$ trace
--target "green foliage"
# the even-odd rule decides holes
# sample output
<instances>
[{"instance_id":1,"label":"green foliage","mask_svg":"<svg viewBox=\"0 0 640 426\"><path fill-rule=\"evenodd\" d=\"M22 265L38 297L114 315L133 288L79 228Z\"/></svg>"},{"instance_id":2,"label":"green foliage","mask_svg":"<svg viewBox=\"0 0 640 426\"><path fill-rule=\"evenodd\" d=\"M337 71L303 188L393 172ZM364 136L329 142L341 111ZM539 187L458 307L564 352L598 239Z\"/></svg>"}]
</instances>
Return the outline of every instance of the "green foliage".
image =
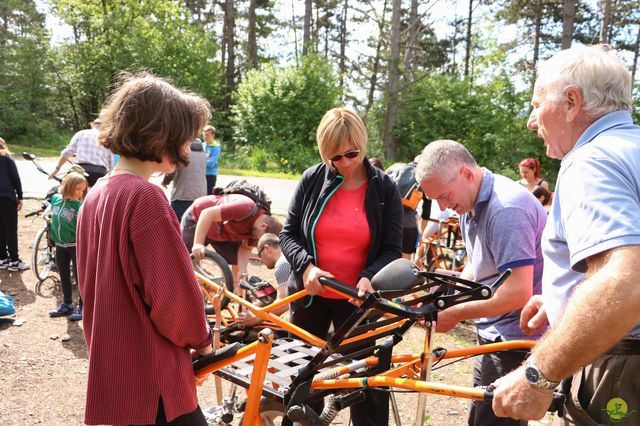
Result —
<instances>
[{"instance_id":1,"label":"green foliage","mask_svg":"<svg viewBox=\"0 0 640 426\"><path fill-rule=\"evenodd\" d=\"M404 161L411 161L429 142L440 139L452 139L464 144L480 164L496 172L513 178L517 177L517 165L524 157L536 157L542 162L546 180L555 181L558 165L546 158L541 141L536 139L535 135L526 128L528 99L523 94L516 91L506 76L499 76L487 83L474 85L453 76L427 76L400 93L398 119L394 135L399 140L400 158ZM383 121L380 105L373 109L369 122L370 137L377 137ZM379 140L372 140L373 153L378 154L381 146Z\"/></svg>"},{"instance_id":2,"label":"green foliage","mask_svg":"<svg viewBox=\"0 0 640 426\"><path fill-rule=\"evenodd\" d=\"M235 139L232 149L236 154L236 158L241 157L249 158L249 165L259 170L278 169L289 172L300 172L319 160L315 139L315 132L319 122L326 111L335 106L340 98L337 78L332 68L324 59L316 57L305 57L300 67L282 68L270 65L259 71L249 71L244 80L238 87L235 97L235 103L232 109Z\"/></svg>"}]
</instances>

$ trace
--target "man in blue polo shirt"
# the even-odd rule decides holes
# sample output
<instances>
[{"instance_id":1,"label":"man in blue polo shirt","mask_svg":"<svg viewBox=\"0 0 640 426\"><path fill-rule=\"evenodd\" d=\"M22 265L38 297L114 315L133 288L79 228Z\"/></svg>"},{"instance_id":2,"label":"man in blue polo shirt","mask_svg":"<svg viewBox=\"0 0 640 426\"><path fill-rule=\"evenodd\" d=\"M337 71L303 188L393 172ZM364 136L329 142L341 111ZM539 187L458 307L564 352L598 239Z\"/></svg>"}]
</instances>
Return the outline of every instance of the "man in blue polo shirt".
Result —
<instances>
[{"instance_id":1,"label":"man in blue polo shirt","mask_svg":"<svg viewBox=\"0 0 640 426\"><path fill-rule=\"evenodd\" d=\"M521 324L526 331L532 331L549 320L550 330L534 349L526 364L497 383L493 405L497 415L523 419L541 419L549 405L552 391L564 378L562 389L567 393L564 416L553 424L640 424L640 287L638 280L640 273L640 128L632 123L631 73L610 47L602 46L578 46L560 52L540 65L532 102L533 109L528 124L544 140L548 156L562 160L556 186L555 198L543 238L545 261L542 298L534 297L523 310Z\"/></svg>"},{"instance_id":2,"label":"man in blue polo shirt","mask_svg":"<svg viewBox=\"0 0 640 426\"><path fill-rule=\"evenodd\" d=\"M475 319L480 344L527 338L519 326L520 310L533 294L540 294L543 263L540 242L546 219L546 213L540 202L518 183L480 167L465 147L454 141L442 140L433 142L426 146L421 155L416 170L416 177L428 198L438 203L441 209L450 208L458 212L469 261L462 273L463 277L486 283L492 283L504 270L511 269L513 273L490 300L463 303L439 312L436 331L446 332L463 319ZM525 360L526 353L513 351L485 355L478 358L474 367L473 384L487 386L517 367ZM498 418L494 415L490 405L482 402L473 402L469 416L469 425L521 425L526 423L510 419Z\"/></svg>"}]
</instances>

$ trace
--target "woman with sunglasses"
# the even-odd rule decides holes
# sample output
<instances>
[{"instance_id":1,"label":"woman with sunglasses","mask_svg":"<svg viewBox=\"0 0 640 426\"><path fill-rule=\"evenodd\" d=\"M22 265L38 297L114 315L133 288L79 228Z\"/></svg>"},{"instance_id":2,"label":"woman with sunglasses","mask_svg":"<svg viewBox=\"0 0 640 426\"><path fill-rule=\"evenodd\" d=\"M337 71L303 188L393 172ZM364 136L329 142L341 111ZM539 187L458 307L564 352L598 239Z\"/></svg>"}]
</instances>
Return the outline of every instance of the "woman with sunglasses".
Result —
<instances>
[{"instance_id":1,"label":"woman with sunglasses","mask_svg":"<svg viewBox=\"0 0 640 426\"><path fill-rule=\"evenodd\" d=\"M325 292L318 279L322 277L331 277L357 288L360 294L373 291L370 280L382 267L401 256L401 243L402 205L396 185L383 171L371 166L365 155L367 135L363 122L355 113L345 108L335 108L325 114L318 128L316 137L322 163L312 166L304 172L290 204L287 221L280 236L282 250L289 261L296 279L289 284L289 295L305 287L311 296L290 305L291 319L293 323L323 339L327 338L330 323L337 330L357 307L333 292ZM388 396L382 392L368 392L365 401L352 407L351 413L354 425L388 425Z\"/></svg>"}]
</instances>

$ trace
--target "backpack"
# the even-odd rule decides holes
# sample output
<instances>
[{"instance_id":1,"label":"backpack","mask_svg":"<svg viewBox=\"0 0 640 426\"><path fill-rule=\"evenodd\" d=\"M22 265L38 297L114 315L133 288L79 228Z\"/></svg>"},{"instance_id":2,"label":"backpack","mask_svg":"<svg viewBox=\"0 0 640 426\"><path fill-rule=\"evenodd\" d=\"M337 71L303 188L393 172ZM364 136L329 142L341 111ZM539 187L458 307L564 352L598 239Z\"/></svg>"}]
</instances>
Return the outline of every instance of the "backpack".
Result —
<instances>
[{"instance_id":1,"label":"backpack","mask_svg":"<svg viewBox=\"0 0 640 426\"><path fill-rule=\"evenodd\" d=\"M14 302L12 296L6 295L0 290L0 316L10 316L15 314L15 307Z\"/></svg>"},{"instance_id":2,"label":"backpack","mask_svg":"<svg viewBox=\"0 0 640 426\"><path fill-rule=\"evenodd\" d=\"M265 210L267 215L271 215L271 201L263 189L259 185L253 184L244 179L232 180L225 188L217 187L213 187L211 195L221 195L238 194L246 196L252 199L256 204L254 208L247 217L240 220L243 220L256 214L261 208Z\"/></svg>"},{"instance_id":3,"label":"backpack","mask_svg":"<svg viewBox=\"0 0 640 426\"><path fill-rule=\"evenodd\" d=\"M387 169L386 174L392 179L399 189L403 206L414 211L423 198L423 192L415 178L415 163L403 164L405 163L396 163Z\"/></svg>"}]
</instances>

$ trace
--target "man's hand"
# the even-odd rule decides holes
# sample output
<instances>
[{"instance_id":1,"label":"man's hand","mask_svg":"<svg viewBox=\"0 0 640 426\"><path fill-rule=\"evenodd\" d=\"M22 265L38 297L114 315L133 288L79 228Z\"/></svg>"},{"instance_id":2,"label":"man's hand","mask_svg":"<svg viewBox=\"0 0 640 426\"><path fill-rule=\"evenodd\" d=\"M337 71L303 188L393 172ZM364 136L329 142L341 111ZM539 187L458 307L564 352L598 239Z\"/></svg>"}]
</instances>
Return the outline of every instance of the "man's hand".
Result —
<instances>
[{"instance_id":1,"label":"man's hand","mask_svg":"<svg viewBox=\"0 0 640 426\"><path fill-rule=\"evenodd\" d=\"M323 286L319 283L319 278L322 277L335 278L332 274L317 267L311 263L310 263L303 274L303 283L306 290L308 291L309 295L316 295L321 293L325 291Z\"/></svg>"},{"instance_id":2,"label":"man's hand","mask_svg":"<svg viewBox=\"0 0 640 426\"><path fill-rule=\"evenodd\" d=\"M250 327L255 325L261 322L259 318L257 318L254 314L249 311L243 311L238 314L238 324L242 327Z\"/></svg>"},{"instance_id":3,"label":"man's hand","mask_svg":"<svg viewBox=\"0 0 640 426\"><path fill-rule=\"evenodd\" d=\"M192 247L192 254L195 260L199 262L199 261L203 259L205 255L205 248L204 244L194 243Z\"/></svg>"},{"instance_id":4,"label":"man's hand","mask_svg":"<svg viewBox=\"0 0 640 426\"><path fill-rule=\"evenodd\" d=\"M17 205L17 211L21 211L23 206L23 202L22 200L18 200Z\"/></svg>"},{"instance_id":5,"label":"man's hand","mask_svg":"<svg viewBox=\"0 0 640 426\"><path fill-rule=\"evenodd\" d=\"M357 284L356 288L358 289L358 296L362 298L368 294L374 292L371 282L367 277L361 277ZM359 307L362 303L362 300L353 298L351 298L347 301Z\"/></svg>"},{"instance_id":6,"label":"man's hand","mask_svg":"<svg viewBox=\"0 0 640 426\"><path fill-rule=\"evenodd\" d=\"M438 312L436 324L436 331L443 333L447 332L450 330L462 320L458 315L454 305L454 307Z\"/></svg>"},{"instance_id":7,"label":"man's hand","mask_svg":"<svg viewBox=\"0 0 640 426\"><path fill-rule=\"evenodd\" d=\"M553 391L549 390L538 389L530 384L526 379L524 371L524 367L520 367L507 375L497 380L494 384L496 386L493 399L492 406L494 413L499 417L509 417L520 420L537 420L543 418L551 404L553 397Z\"/></svg>"},{"instance_id":8,"label":"man's hand","mask_svg":"<svg viewBox=\"0 0 640 426\"><path fill-rule=\"evenodd\" d=\"M540 295L533 295L524 307L522 308L520 320L520 327L526 335L533 335L539 329L548 325L547 315L543 303L543 297Z\"/></svg>"}]
</instances>

